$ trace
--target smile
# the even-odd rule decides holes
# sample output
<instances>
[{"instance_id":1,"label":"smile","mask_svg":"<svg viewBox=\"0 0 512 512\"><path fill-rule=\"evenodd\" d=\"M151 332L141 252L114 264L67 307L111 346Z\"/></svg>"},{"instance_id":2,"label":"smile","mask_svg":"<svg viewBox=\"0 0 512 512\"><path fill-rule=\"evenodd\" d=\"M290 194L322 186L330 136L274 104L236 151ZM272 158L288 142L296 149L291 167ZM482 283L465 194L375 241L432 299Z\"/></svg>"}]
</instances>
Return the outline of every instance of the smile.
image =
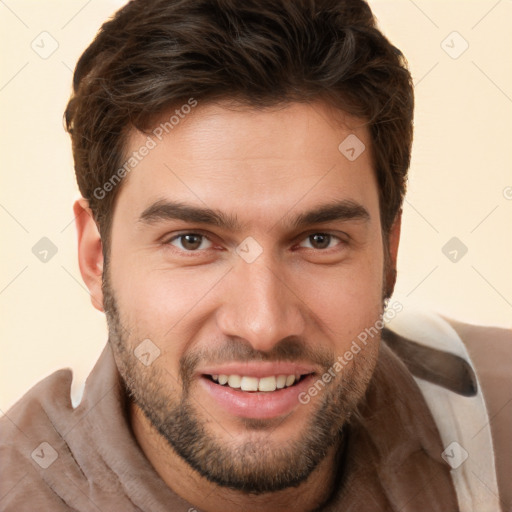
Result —
<instances>
[{"instance_id":1,"label":"smile","mask_svg":"<svg viewBox=\"0 0 512 512\"><path fill-rule=\"evenodd\" d=\"M242 376L234 374L230 375L221 374L219 375L206 375L205 377L209 378L214 382L220 385L246 392L274 392L281 389L291 387L299 383L306 375L297 374L269 376L260 378L251 376Z\"/></svg>"},{"instance_id":2,"label":"smile","mask_svg":"<svg viewBox=\"0 0 512 512\"><path fill-rule=\"evenodd\" d=\"M253 370L253 375L247 375L243 372L235 373L201 373L199 382L206 393L207 399L207 408L220 409L235 417L242 418L269 419L288 415L299 408L304 407L298 399L300 393L305 391L315 379L316 373L306 370L301 371L296 369L297 373L283 373L277 372L273 375L268 373L255 376Z\"/></svg>"}]
</instances>

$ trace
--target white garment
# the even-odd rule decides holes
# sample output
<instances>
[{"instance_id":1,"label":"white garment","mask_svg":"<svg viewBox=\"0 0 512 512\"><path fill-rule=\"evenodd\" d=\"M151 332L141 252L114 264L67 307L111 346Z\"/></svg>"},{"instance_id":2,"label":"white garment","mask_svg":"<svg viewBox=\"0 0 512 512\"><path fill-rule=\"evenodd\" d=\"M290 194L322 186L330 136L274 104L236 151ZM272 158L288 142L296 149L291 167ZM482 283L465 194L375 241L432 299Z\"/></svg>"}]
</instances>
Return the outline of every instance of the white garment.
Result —
<instances>
[{"instance_id":1,"label":"white garment","mask_svg":"<svg viewBox=\"0 0 512 512\"><path fill-rule=\"evenodd\" d=\"M453 354L462 358L472 367L477 379L478 391L475 396L465 397L440 386L415 377L437 425L444 448L443 457L452 468L451 472L461 512L501 512L495 464L493 445L490 427L490 420L478 377L478 371L473 364L463 342L451 325L437 314L424 312L412 311L408 309L395 317L387 327L399 335L425 346Z\"/></svg>"}]
</instances>

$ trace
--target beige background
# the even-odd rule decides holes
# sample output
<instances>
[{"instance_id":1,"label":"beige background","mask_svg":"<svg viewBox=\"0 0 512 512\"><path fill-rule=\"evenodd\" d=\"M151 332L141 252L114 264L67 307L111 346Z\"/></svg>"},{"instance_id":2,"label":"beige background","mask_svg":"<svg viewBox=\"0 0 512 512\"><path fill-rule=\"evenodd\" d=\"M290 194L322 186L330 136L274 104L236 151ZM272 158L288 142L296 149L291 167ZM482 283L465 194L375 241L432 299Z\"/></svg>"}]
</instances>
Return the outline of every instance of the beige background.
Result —
<instances>
[{"instance_id":1,"label":"beige background","mask_svg":"<svg viewBox=\"0 0 512 512\"><path fill-rule=\"evenodd\" d=\"M380 0L370 2L384 32L407 55L416 86L416 132L408 195L405 205L398 283L395 298L405 305L432 309L472 323L512 326L512 31L512 0L438 0ZM5 411L20 395L41 378L58 368L72 367L78 380L84 379L107 339L104 316L93 309L78 270L72 204L77 195L68 136L62 128L62 114L69 95L74 64L103 21L125 2L116 0L0 0L0 128L1 154L0 223L2 238L0 281L0 304L1 316L0 409ZM49 238L59 251L45 263L36 258L31 249L43 237ZM467 254L452 263L441 250L455 236L468 248Z\"/></svg>"}]
</instances>

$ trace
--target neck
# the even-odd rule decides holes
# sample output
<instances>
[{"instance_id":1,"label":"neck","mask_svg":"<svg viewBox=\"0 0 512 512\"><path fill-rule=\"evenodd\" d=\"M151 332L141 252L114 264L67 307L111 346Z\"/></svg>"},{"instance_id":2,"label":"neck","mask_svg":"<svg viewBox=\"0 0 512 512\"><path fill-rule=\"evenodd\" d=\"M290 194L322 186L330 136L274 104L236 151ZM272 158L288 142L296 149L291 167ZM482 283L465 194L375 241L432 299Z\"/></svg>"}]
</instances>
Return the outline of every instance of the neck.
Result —
<instances>
[{"instance_id":1,"label":"neck","mask_svg":"<svg viewBox=\"0 0 512 512\"><path fill-rule=\"evenodd\" d=\"M135 438L146 456L162 479L175 493L195 507L208 512L238 512L242 510L249 512L265 512L269 510L280 512L292 510L299 512L307 512L318 508L329 499L333 489L336 472L336 462L339 445L331 447L326 457L305 481L298 486L270 493L256 495L234 490L212 483L188 465L156 430L137 405L130 403L130 419Z\"/></svg>"}]
</instances>

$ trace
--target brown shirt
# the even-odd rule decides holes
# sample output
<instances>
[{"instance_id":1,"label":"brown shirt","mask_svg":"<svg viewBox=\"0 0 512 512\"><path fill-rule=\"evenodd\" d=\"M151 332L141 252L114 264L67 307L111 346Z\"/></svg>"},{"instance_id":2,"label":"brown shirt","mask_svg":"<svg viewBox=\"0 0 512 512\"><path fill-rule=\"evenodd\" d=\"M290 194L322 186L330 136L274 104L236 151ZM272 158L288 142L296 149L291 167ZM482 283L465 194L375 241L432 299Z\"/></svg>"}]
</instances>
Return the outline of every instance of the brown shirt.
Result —
<instances>
[{"instance_id":1,"label":"brown shirt","mask_svg":"<svg viewBox=\"0 0 512 512\"><path fill-rule=\"evenodd\" d=\"M126 415L126 399L111 350L108 343L88 379L81 403L75 410L70 403L71 372L67 369L56 372L36 385L0 420L0 511L18 511L38 510L65 511L168 511L191 512L195 506L184 501L160 479L133 437ZM338 458L336 486L323 511L388 511L415 512L424 510L454 512L459 510L448 466L441 457L443 449L437 428L419 389L405 364L386 344L382 344L377 367L364 401L345 430L345 445Z\"/></svg>"}]
</instances>

